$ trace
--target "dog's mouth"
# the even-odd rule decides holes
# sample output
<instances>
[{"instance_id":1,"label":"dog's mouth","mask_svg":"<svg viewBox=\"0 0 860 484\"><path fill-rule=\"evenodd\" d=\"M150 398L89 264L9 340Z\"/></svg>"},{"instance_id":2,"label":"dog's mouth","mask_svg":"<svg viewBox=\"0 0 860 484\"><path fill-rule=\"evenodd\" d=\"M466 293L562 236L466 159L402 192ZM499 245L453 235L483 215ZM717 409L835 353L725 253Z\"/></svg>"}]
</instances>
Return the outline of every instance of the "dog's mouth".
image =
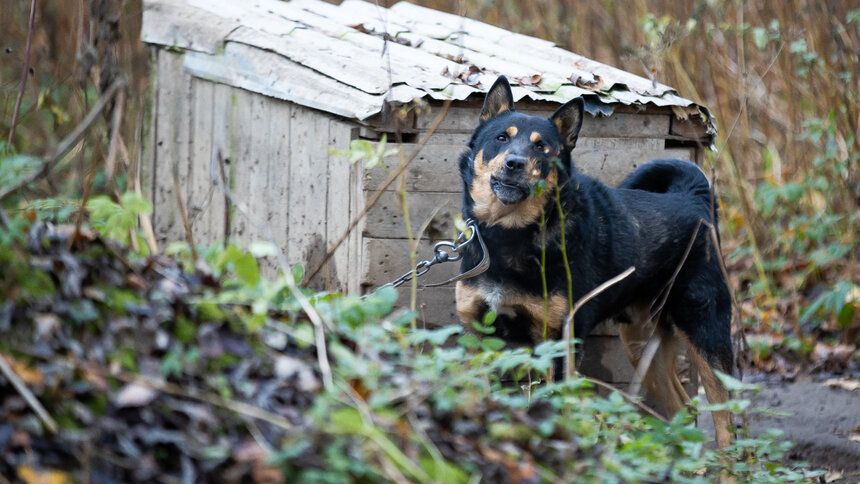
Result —
<instances>
[{"instance_id":1,"label":"dog's mouth","mask_svg":"<svg viewBox=\"0 0 860 484\"><path fill-rule=\"evenodd\" d=\"M526 199L530 193L530 189L528 185L518 183L507 180L503 181L495 177L491 177L490 182L490 186L493 192L500 201L505 204L512 204L520 202Z\"/></svg>"}]
</instances>

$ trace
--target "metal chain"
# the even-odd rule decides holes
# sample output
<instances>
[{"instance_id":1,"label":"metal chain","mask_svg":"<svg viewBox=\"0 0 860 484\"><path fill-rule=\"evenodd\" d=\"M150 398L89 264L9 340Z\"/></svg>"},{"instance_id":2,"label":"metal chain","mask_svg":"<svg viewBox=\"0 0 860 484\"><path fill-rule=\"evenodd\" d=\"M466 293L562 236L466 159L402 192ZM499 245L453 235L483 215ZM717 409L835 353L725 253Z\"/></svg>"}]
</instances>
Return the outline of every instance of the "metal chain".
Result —
<instances>
[{"instance_id":1,"label":"metal chain","mask_svg":"<svg viewBox=\"0 0 860 484\"><path fill-rule=\"evenodd\" d=\"M434 252L434 258L419 262L414 269L407 272L387 285L398 287L414 278L420 277L428 272L433 265L446 262L454 262L462 259L462 255L461 249L471 243L476 237L480 239L476 222L470 220L467 221L468 227L467 231L461 232L454 241L441 241L435 244L433 248ZM470 232L468 237L465 235ZM483 249L483 241L481 244Z\"/></svg>"}]
</instances>

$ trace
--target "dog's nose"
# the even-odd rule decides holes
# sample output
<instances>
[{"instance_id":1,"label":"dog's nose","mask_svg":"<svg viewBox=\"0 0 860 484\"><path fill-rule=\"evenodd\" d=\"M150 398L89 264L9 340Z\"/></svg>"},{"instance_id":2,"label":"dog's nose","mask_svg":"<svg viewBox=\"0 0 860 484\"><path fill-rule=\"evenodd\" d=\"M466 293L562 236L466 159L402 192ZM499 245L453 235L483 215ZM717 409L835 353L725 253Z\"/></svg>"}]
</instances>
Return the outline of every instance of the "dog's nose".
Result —
<instances>
[{"instance_id":1,"label":"dog's nose","mask_svg":"<svg viewBox=\"0 0 860 484\"><path fill-rule=\"evenodd\" d=\"M516 158L512 157L507 159L506 158L505 166L507 170L512 172L524 170L525 166L525 160L521 158Z\"/></svg>"}]
</instances>

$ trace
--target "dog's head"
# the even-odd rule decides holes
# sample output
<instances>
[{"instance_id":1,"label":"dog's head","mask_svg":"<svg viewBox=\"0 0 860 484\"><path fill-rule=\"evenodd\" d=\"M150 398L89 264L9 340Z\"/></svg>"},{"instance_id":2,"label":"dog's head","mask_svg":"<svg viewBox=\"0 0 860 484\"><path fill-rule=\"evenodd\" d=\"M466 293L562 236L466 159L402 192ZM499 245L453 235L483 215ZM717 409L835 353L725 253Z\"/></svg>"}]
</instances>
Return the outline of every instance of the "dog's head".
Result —
<instances>
[{"instance_id":1,"label":"dog's head","mask_svg":"<svg viewBox=\"0 0 860 484\"><path fill-rule=\"evenodd\" d=\"M497 224L509 228L520 228L534 223L562 177L566 178L570 160L570 152L574 147L582 124L583 114L583 99L577 98L560 107L549 119L517 113L514 109L511 88L505 76L500 76L487 94L480 116L480 123L469 142L469 150L460 159L460 169L465 188L464 203L467 214L489 225Z\"/></svg>"}]
</instances>

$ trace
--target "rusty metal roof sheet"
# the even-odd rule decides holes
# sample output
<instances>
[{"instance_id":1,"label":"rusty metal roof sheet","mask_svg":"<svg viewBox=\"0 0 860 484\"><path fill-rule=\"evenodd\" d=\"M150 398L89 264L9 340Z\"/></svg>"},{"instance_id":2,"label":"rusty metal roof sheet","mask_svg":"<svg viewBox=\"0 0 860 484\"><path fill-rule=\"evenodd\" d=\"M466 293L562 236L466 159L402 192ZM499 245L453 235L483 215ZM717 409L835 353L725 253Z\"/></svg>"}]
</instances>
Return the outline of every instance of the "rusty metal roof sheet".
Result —
<instances>
[{"instance_id":1,"label":"rusty metal roof sheet","mask_svg":"<svg viewBox=\"0 0 860 484\"><path fill-rule=\"evenodd\" d=\"M669 106L680 119L697 118L713 134L713 121L707 109L679 96L674 89L559 48L549 41L518 34L478 21L403 2L386 9L360 0L345 0L339 7L319 0L241 0L144 0L142 41L185 50L184 65L192 74L361 121L382 111L385 102L404 103L417 98L464 100L472 94L486 92L500 73L509 77L515 98L562 103L582 94L591 113L611 114L614 104Z\"/></svg>"}]
</instances>

